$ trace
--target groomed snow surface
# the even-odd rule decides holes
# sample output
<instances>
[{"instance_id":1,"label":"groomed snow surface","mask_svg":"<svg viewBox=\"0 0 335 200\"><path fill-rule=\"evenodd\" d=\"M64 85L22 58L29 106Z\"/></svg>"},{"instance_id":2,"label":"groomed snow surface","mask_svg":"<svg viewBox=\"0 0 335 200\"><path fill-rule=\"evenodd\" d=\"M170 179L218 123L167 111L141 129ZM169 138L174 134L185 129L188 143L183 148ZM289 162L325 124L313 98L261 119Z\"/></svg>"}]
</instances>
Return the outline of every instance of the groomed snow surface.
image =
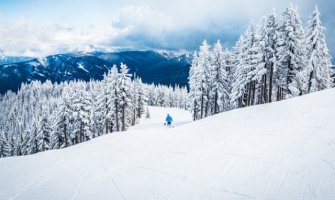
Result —
<instances>
[{"instance_id":1,"label":"groomed snow surface","mask_svg":"<svg viewBox=\"0 0 335 200\"><path fill-rule=\"evenodd\" d=\"M13 199L82 199L141 200L160 199L179 200L208 199L231 200L240 199L279 200L335 200L335 90L332 89L280 102L235 110L191 123L191 114L183 110L151 107L151 120L141 120L140 124L126 132L109 134L79 145L64 149L45 152L29 156L6 158L0 159L0 200ZM168 112L173 116L176 128L168 128L163 126L165 116Z\"/></svg>"}]
</instances>

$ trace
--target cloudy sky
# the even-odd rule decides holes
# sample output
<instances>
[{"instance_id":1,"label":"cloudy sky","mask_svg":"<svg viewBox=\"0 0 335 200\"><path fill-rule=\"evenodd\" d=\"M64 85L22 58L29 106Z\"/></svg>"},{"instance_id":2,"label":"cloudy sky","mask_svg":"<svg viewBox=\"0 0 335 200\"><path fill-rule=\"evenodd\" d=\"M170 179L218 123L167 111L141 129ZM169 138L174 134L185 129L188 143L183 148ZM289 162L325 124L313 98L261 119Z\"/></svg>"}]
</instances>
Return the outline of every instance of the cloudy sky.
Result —
<instances>
[{"instance_id":1,"label":"cloudy sky","mask_svg":"<svg viewBox=\"0 0 335 200\"><path fill-rule=\"evenodd\" d=\"M298 6L299 12L304 25L316 4L317 4L321 13L323 23L327 30L326 34L329 48L333 56L335 56L335 0L207 0L107 0L0 0L0 48L7 55L42 56L57 53L62 53L74 51L89 51L93 50L110 51L124 49L155 50L182 50L191 51L197 49L203 38L213 42L219 38L227 48L232 47L241 33L245 31L246 27L251 20L258 22L262 16L269 14L274 7L278 13L282 13L291 1Z\"/></svg>"}]
</instances>

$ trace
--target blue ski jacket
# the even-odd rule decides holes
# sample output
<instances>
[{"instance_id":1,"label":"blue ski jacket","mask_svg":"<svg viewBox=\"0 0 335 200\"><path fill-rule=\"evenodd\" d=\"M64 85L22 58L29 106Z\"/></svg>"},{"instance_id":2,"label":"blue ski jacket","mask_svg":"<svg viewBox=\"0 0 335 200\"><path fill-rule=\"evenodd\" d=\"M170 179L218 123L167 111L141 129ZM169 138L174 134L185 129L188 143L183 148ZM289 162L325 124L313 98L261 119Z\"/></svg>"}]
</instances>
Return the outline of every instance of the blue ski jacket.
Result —
<instances>
[{"instance_id":1,"label":"blue ski jacket","mask_svg":"<svg viewBox=\"0 0 335 200\"><path fill-rule=\"evenodd\" d=\"M171 116L169 115L167 115L166 120L166 122L172 122L173 120Z\"/></svg>"}]
</instances>

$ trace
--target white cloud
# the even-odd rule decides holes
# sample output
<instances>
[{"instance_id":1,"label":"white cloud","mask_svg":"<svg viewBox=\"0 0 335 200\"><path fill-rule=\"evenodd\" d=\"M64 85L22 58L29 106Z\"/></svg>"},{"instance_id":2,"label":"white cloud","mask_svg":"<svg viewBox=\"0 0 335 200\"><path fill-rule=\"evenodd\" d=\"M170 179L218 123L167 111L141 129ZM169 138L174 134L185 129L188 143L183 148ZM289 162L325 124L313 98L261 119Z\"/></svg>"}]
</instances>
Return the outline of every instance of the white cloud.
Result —
<instances>
[{"instance_id":1,"label":"white cloud","mask_svg":"<svg viewBox=\"0 0 335 200\"><path fill-rule=\"evenodd\" d=\"M71 51L78 51L92 49L92 45L98 49L110 49L109 42L119 35L124 33L127 30L118 28L114 28L111 23L93 25L85 28L79 28L74 26L64 25L44 25L33 23L25 19L14 22L10 22L0 19L0 39L1 37L0 47L6 55L16 55L38 57L56 53Z\"/></svg>"},{"instance_id":2,"label":"white cloud","mask_svg":"<svg viewBox=\"0 0 335 200\"><path fill-rule=\"evenodd\" d=\"M251 19L260 20L261 16L269 13L274 6L281 13L291 0L278 1L258 0L247 1L243 0L172 0L166 1L148 0L144 0L140 2L132 0L127 0L122 3L122 6L115 10L111 9L111 15L105 19L100 19L93 25L82 23L78 25L67 24L62 21L57 21L57 24L41 24L24 17L15 21L6 20L0 16L0 47L8 55L43 56L56 53L97 49L102 50L113 50L114 48L159 49L189 49L196 48L205 37L211 41L218 38L227 46L234 44L240 33L244 31L246 25ZM297 0L294 2L298 5L301 15L306 19L315 3L307 3L303 0ZM98 11L86 13L93 19ZM80 5L76 4L77 7L73 11L80 9ZM62 15L62 19L67 18ZM329 29L334 27L326 27ZM85 16L86 19L90 17Z\"/></svg>"}]
</instances>

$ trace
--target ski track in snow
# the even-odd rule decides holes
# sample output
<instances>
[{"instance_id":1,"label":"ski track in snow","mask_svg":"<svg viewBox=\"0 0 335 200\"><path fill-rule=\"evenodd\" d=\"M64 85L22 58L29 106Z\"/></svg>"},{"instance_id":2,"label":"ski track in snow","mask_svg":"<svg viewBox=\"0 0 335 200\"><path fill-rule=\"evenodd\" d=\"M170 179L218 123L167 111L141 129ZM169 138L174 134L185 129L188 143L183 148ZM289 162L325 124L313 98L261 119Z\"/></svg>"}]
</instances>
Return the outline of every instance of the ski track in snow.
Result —
<instances>
[{"instance_id":1,"label":"ski track in snow","mask_svg":"<svg viewBox=\"0 0 335 200\"><path fill-rule=\"evenodd\" d=\"M335 108L333 104L335 100L335 89L317 93L270 104L235 110L194 122L192 122L190 113L179 109L150 107L151 119L141 119L140 123L125 132L108 134L84 143L64 149L44 152L33 155L0 159L0 200L42 199L75 199L151 200L183 200L188 199L201 200L205 199L250 200L335 200L335 140L334 136L335 124ZM174 119L174 128L169 128L163 125L166 113L171 114Z\"/></svg>"},{"instance_id":2,"label":"ski track in snow","mask_svg":"<svg viewBox=\"0 0 335 200\"><path fill-rule=\"evenodd\" d=\"M9 199L9 200L13 200L16 199L25 192L29 190L29 188L33 187L35 185L40 182L44 182L42 181L45 180L46 175L50 174L53 171L61 164L64 162L58 162L56 165L40 175L34 178L34 180L33 180L28 183L23 187L19 188L18 192L13 195L15 196L11 196Z\"/></svg>"},{"instance_id":3,"label":"ski track in snow","mask_svg":"<svg viewBox=\"0 0 335 200\"><path fill-rule=\"evenodd\" d=\"M108 170L104 164L101 164L101 165L106 173L107 177L112 183L114 187L118 192L122 200L125 200L124 194L122 193L116 182L112 176L110 174Z\"/></svg>"},{"instance_id":4,"label":"ski track in snow","mask_svg":"<svg viewBox=\"0 0 335 200\"><path fill-rule=\"evenodd\" d=\"M70 198L73 200L77 199L78 195L80 191L80 189L79 191L81 184L82 186L83 180L89 173L89 171L88 171L82 175L79 179L77 185L75 186L75 190L73 196Z\"/></svg>"}]
</instances>

